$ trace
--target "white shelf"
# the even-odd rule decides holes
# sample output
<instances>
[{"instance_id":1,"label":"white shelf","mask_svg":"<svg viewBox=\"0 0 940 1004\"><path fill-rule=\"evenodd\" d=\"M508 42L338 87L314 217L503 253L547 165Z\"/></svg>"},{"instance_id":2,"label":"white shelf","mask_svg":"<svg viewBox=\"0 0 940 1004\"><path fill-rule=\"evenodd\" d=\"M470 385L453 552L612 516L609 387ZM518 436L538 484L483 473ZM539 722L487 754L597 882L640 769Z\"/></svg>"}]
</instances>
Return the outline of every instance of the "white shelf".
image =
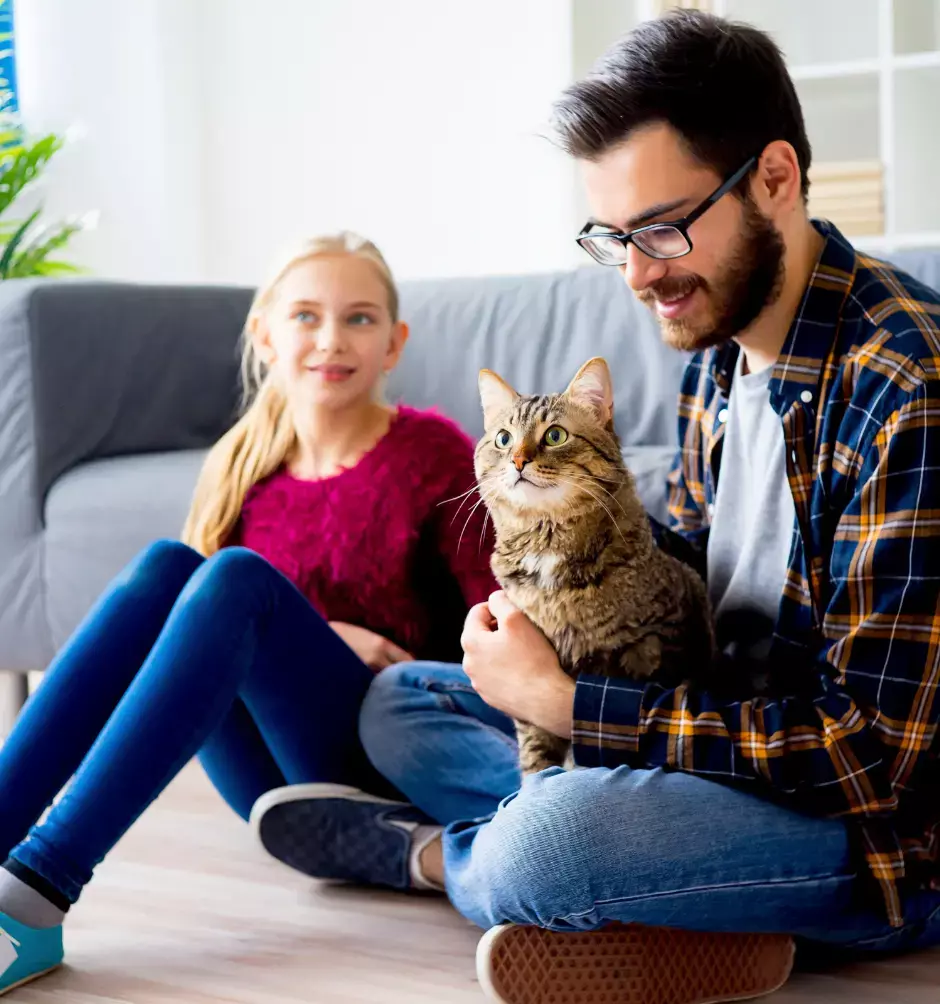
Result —
<instances>
[{"instance_id":1,"label":"white shelf","mask_svg":"<svg viewBox=\"0 0 940 1004\"><path fill-rule=\"evenodd\" d=\"M879 0L719 0L713 0L711 7L717 13L732 19L751 23L773 35L791 66L834 64L862 61L879 58Z\"/></svg>"},{"instance_id":2,"label":"white shelf","mask_svg":"<svg viewBox=\"0 0 940 1004\"><path fill-rule=\"evenodd\" d=\"M940 248L940 230L902 234L861 236L854 236L850 239L854 245L863 251L878 252L924 248Z\"/></svg>"},{"instance_id":3,"label":"white shelf","mask_svg":"<svg viewBox=\"0 0 940 1004\"><path fill-rule=\"evenodd\" d=\"M771 33L785 54L801 101L815 163L878 160L884 176L884 233L873 236L848 235L857 246L873 252L922 247L940 247L940 130L932 124L940 121L940 0L711 0L716 14L747 21Z\"/></svg>"},{"instance_id":4,"label":"white shelf","mask_svg":"<svg viewBox=\"0 0 940 1004\"><path fill-rule=\"evenodd\" d=\"M893 9L893 29L894 43L891 50L895 53L918 53L940 49L940 0L897 0Z\"/></svg>"},{"instance_id":5,"label":"white shelf","mask_svg":"<svg viewBox=\"0 0 940 1004\"><path fill-rule=\"evenodd\" d=\"M876 75L881 72L884 63L879 59L875 58L848 62L817 64L801 66L794 66L790 68L790 74L794 82L830 80L856 76Z\"/></svg>"},{"instance_id":6,"label":"white shelf","mask_svg":"<svg viewBox=\"0 0 940 1004\"><path fill-rule=\"evenodd\" d=\"M880 124L882 111L880 105L880 79L878 74L870 73L845 78L827 77L795 82L802 107L806 126L811 142L814 163L865 161L881 161Z\"/></svg>"},{"instance_id":7,"label":"white shelf","mask_svg":"<svg viewBox=\"0 0 940 1004\"><path fill-rule=\"evenodd\" d=\"M801 102L815 164L878 161L882 172L884 233L865 237L850 232L853 212L857 227L874 227L878 212L870 214L872 195L841 205L849 238L861 248L875 252L940 245L940 0L710 0L701 0L699 5L727 18L748 22L771 34L784 53ZM662 4L649 0L578 0L572 3L574 35L574 65L579 74L626 29L657 12ZM830 192L821 204L839 204Z\"/></svg>"},{"instance_id":8,"label":"white shelf","mask_svg":"<svg viewBox=\"0 0 940 1004\"><path fill-rule=\"evenodd\" d=\"M932 68L905 69L894 74L894 186L892 194L895 211L895 226L899 232L940 230L940 169L938 165L938 140L937 136L938 106L940 102L940 64Z\"/></svg>"},{"instance_id":9,"label":"white shelf","mask_svg":"<svg viewBox=\"0 0 940 1004\"><path fill-rule=\"evenodd\" d=\"M791 66L790 71L791 78L796 82L879 74L883 71L940 67L940 50L919 53L905 54L853 61Z\"/></svg>"},{"instance_id":10,"label":"white shelf","mask_svg":"<svg viewBox=\"0 0 940 1004\"><path fill-rule=\"evenodd\" d=\"M896 55L887 59L888 69L900 70L923 68L933 68L940 67L940 51L930 51L926 52Z\"/></svg>"}]
</instances>

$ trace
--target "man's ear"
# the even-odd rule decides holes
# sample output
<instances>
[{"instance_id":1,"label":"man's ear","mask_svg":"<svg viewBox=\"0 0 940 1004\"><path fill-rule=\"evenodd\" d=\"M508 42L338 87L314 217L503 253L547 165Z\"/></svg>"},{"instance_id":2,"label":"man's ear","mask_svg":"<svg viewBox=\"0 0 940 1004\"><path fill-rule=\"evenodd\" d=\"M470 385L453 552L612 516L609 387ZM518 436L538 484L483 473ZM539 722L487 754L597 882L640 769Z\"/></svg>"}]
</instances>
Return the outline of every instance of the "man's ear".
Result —
<instances>
[{"instance_id":1,"label":"man's ear","mask_svg":"<svg viewBox=\"0 0 940 1004\"><path fill-rule=\"evenodd\" d=\"M802 205L802 171L795 149L789 142L782 140L775 140L764 148L752 179L752 192L758 207L765 214L775 218L780 212L788 212L798 205Z\"/></svg>"}]
</instances>

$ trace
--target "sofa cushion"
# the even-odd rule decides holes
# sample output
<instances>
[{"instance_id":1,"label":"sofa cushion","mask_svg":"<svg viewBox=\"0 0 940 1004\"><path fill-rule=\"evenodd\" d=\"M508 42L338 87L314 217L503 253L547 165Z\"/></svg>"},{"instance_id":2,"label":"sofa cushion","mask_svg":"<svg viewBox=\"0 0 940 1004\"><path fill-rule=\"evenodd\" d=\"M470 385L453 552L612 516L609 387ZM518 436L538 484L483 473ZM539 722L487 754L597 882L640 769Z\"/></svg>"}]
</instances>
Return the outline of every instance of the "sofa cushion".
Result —
<instances>
[{"instance_id":1,"label":"sofa cushion","mask_svg":"<svg viewBox=\"0 0 940 1004\"><path fill-rule=\"evenodd\" d=\"M97 461L82 465L60 478L48 493L45 509L45 542L44 583L48 618L54 646L61 645L117 572L148 544L160 538L179 538L205 452L194 450Z\"/></svg>"},{"instance_id":2,"label":"sofa cushion","mask_svg":"<svg viewBox=\"0 0 940 1004\"><path fill-rule=\"evenodd\" d=\"M402 316L411 324L412 336L400 365L390 378L390 396L416 406L440 406L475 437L483 430L477 386L478 371L483 367L495 370L523 394L561 392L582 364L593 356L603 355L610 364L614 385L616 427L625 445L672 445L675 440L675 406L686 357L664 346L654 316L634 298L617 270L590 266L566 274L402 283Z\"/></svg>"}]
</instances>

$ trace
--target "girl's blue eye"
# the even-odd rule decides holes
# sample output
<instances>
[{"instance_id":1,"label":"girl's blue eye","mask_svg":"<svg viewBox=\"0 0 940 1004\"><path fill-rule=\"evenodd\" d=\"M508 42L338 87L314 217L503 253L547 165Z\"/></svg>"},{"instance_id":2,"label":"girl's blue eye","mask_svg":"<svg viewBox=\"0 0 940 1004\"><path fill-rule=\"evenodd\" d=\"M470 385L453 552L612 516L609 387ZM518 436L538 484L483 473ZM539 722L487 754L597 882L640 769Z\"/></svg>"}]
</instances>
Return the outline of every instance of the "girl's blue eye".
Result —
<instances>
[{"instance_id":1,"label":"girl's blue eye","mask_svg":"<svg viewBox=\"0 0 940 1004\"><path fill-rule=\"evenodd\" d=\"M565 443L568 438L568 434L566 430L560 426L555 426L549 427L544 436L544 441L549 447L559 446Z\"/></svg>"},{"instance_id":2,"label":"girl's blue eye","mask_svg":"<svg viewBox=\"0 0 940 1004\"><path fill-rule=\"evenodd\" d=\"M506 430L500 430L495 437L495 445L502 450L508 449L513 440L511 433Z\"/></svg>"},{"instance_id":3,"label":"girl's blue eye","mask_svg":"<svg viewBox=\"0 0 940 1004\"><path fill-rule=\"evenodd\" d=\"M357 313L350 316L348 323L354 326L365 326L374 323L373 318L367 314L361 313Z\"/></svg>"},{"instance_id":4,"label":"girl's blue eye","mask_svg":"<svg viewBox=\"0 0 940 1004\"><path fill-rule=\"evenodd\" d=\"M315 314L311 311L305 310L298 310L292 315L292 319L296 320L303 324L307 324L314 323L317 319Z\"/></svg>"}]
</instances>

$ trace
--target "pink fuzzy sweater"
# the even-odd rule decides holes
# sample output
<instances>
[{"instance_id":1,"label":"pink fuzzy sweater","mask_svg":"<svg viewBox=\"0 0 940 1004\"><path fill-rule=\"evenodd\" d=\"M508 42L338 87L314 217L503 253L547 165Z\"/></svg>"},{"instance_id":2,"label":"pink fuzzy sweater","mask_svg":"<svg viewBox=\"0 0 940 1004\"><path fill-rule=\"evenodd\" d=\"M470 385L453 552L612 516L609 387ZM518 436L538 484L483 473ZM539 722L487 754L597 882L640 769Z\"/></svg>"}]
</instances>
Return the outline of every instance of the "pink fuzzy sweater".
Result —
<instances>
[{"instance_id":1,"label":"pink fuzzy sweater","mask_svg":"<svg viewBox=\"0 0 940 1004\"><path fill-rule=\"evenodd\" d=\"M474 485L472 442L455 424L437 414L401 407L383 439L353 467L321 481L301 481L283 469L251 488L232 541L260 553L299 587L325 619L359 625L388 638L420 659L460 660L459 637L467 610L497 588L488 564L493 542L489 532L483 533L483 507L479 507L460 536L468 513L479 496L454 500Z\"/></svg>"}]
</instances>

